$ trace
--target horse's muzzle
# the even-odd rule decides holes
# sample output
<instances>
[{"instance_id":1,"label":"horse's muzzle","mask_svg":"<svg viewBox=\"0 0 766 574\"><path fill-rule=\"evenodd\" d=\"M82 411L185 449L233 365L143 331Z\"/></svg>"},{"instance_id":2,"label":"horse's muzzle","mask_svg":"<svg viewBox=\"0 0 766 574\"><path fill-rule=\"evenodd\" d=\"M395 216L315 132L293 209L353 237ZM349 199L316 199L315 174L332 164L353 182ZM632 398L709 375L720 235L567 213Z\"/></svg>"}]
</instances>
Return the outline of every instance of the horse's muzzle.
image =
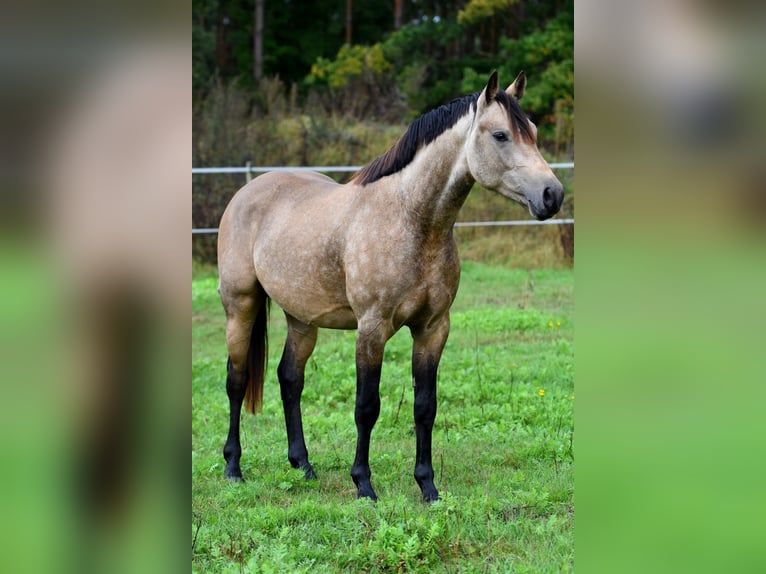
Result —
<instances>
[{"instance_id":1,"label":"horse's muzzle","mask_svg":"<svg viewBox=\"0 0 766 574\"><path fill-rule=\"evenodd\" d=\"M564 192L562 184L556 179L546 184L539 198L529 202L529 206L530 214L538 220L544 220L553 216L558 213L563 202Z\"/></svg>"}]
</instances>

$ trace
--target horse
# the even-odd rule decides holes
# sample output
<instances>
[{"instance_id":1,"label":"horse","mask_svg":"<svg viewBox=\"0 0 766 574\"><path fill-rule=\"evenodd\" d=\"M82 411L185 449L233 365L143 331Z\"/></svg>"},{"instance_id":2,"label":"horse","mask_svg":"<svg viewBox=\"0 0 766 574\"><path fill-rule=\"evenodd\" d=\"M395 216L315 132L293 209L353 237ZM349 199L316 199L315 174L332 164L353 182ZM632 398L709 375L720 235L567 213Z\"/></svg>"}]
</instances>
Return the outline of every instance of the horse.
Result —
<instances>
[{"instance_id":1,"label":"horse","mask_svg":"<svg viewBox=\"0 0 766 574\"><path fill-rule=\"evenodd\" d=\"M426 502L439 500L432 463L432 433L437 407L437 370L450 328L449 311L458 290L460 267L453 228L459 211L475 182L527 207L532 216L540 221L555 215L562 205L564 190L536 146L537 130L518 105L527 84L522 71L506 90L498 89L498 76L495 70L482 91L461 97L419 116L389 150L370 162L344 184L312 171L268 172L250 181L234 195L221 218L218 239L219 292L226 315L227 370L226 388L230 409L229 431L223 451L225 463L224 477L241 482L239 425L242 403L252 414L261 410L267 346L267 316L270 300L283 309L287 322L287 337L277 371L287 433L289 464L303 471L306 479L317 479L305 444L300 406L306 364L316 344L318 328L356 330L356 392L354 416L357 433L356 453L350 473L359 497L378 500L371 482L369 450L372 431L380 412L379 388L385 343L404 325L409 328L413 341L411 360L416 440L414 477Z\"/></svg>"}]
</instances>

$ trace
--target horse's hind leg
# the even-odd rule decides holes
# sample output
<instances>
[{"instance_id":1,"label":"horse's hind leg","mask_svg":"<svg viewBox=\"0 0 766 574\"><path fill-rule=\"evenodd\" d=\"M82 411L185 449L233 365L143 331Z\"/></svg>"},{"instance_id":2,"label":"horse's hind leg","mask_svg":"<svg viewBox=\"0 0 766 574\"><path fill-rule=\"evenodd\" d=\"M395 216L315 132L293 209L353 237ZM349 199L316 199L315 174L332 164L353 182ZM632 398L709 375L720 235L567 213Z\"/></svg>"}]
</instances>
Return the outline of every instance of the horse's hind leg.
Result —
<instances>
[{"instance_id":1,"label":"horse's hind leg","mask_svg":"<svg viewBox=\"0 0 766 574\"><path fill-rule=\"evenodd\" d=\"M247 360L252 331L258 310L262 307L262 299L266 295L258 288L249 293L228 289L222 284L220 291L222 301L226 314L226 337L229 356L227 364L226 389L229 401L230 411L229 430L223 452L226 463L224 476L232 481L242 481L242 475L240 467L241 450L240 435L240 425L241 409L248 383L248 371Z\"/></svg>"},{"instance_id":2,"label":"horse's hind leg","mask_svg":"<svg viewBox=\"0 0 766 574\"><path fill-rule=\"evenodd\" d=\"M241 448L239 432L242 403L245 395L247 382L247 372L243 370L239 371L233 367L231 357L227 362L227 372L226 387L230 408L229 430L223 452L226 463L224 474L226 478L234 482L242 481L242 475L240 466Z\"/></svg>"},{"instance_id":3,"label":"horse's hind leg","mask_svg":"<svg viewBox=\"0 0 766 574\"><path fill-rule=\"evenodd\" d=\"M277 371L280 384L288 441L288 458L291 465L304 471L306 480L315 479L316 475L308 459L308 454L304 437L300 404L304 383L305 366L307 361L314 349L317 336L317 328L303 323L286 313L288 328L288 333L282 357Z\"/></svg>"}]
</instances>

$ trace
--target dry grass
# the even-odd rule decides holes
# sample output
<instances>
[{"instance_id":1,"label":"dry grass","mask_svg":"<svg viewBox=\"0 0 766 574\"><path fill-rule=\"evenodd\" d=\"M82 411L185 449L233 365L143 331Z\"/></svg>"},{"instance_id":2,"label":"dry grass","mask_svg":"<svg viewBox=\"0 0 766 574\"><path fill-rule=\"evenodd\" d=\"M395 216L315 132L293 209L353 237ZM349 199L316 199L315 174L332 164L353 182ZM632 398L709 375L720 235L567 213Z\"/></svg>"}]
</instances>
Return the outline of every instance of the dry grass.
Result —
<instances>
[{"instance_id":1,"label":"dry grass","mask_svg":"<svg viewBox=\"0 0 766 574\"><path fill-rule=\"evenodd\" d=\"M563 268L571 266L571 260L565 254L561 245L558 226L541 226L532 228L506 227L483 228L476 230L469 228L457 228L455 233L461 259L523 269L546 268Z\"/></svg>"}]
</instances>

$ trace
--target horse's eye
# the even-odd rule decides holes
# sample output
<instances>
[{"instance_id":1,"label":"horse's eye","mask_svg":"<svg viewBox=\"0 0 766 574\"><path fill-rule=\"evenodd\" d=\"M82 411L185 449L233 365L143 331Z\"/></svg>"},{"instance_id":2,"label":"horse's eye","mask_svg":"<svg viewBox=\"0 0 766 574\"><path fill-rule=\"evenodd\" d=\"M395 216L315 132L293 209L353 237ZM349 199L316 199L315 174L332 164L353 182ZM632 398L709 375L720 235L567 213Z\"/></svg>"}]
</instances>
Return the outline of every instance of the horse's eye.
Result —
<instances>
[{"instance_id":1,"label":"horse's eye","mask_svg":"<svg viewBox=\"0 0 766 574\"><path fill-rule=\"evenodd\" d=\"M503 142L508 141L508 136L505 132L499 131L492 133L493 138L497 141L499 142Z\"/></svg>"}]
</instances>

